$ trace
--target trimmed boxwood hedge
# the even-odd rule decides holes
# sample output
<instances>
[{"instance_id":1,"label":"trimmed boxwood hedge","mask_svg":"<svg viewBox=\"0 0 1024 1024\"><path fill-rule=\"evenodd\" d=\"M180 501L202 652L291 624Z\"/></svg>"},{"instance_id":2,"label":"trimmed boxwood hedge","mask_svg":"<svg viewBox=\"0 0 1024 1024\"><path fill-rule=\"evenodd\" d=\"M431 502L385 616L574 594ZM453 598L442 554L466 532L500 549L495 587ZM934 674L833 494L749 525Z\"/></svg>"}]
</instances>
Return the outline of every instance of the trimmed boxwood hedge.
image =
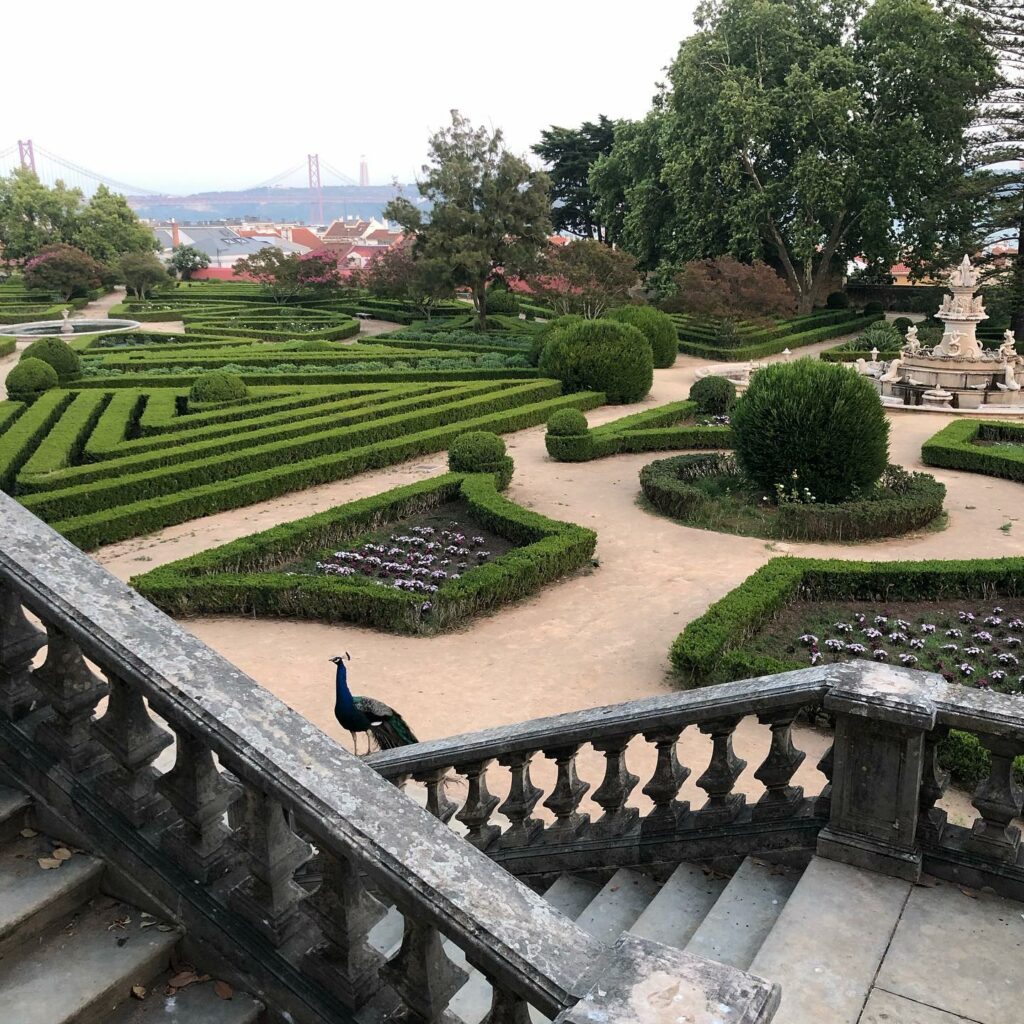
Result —
<instances>
[{"instance_id":1,"label":"trimmed boxwood hedge","mask_svg":"<svg viewBox=\"0 0 1024 1024\"><path fill-rule=\"evenodd\" d=\"M880 483L887 486L881 494L834 504L789 503L778 506L776 515L769 528L756 536L809 541L855 541L900 535L928 525L942 513L946 487L927 474L908 474L891 466ZM640 471L640 484L645 497L661 512L684 523L692 522L714 507L714 498L693 483L698 479L714 477L735 477L738 483L742 479L733 456L720 454L681 455L649 463Z\"/></svg>"},{"instance_id":2,"label":"trimmed boxwood hedge","mask_svg":"<svg viewBox=\"0 0 1024 1024\"><path fill-rule=\"evenodd\" d=\"M928 440L922 445L922 460L926 465L975 472L1024 482L1024 424L1018 423L982 421L970 419L955 419ZM1009 442L1014 446L979 446L978 441Z\"/></svg>"},{"instance_id":3,"label":"trimmed boxwood hedge","mask_svg":"<svg viewBox=\"0 0 1024 1024\"><path fill-rule=\"evenodd\" d=\"M725 361L748 361L783 352L787 347L791 350L861 330L876 320L876 316L845 318L836 323L797 331L767 340L735 347L721 346L712 341L706 342L680 341L680 352L700 357ZM830 316L840 316L843 314L834 313Z\"/></svg>"},{"instance_id":4,"label":"trimmed boxwood hedge","mask_svg":"<svg viewBox=\"0 0 1024 1024\"><path fill-rule=\"evenodd\" d=\"M554 460L565 462L582 462L614 454L687 449L730 448L732 444L731 429L726 426L704 426L685 423L697 414L696 402L683 400L629 415L600 426L575 433L563 433L556 423L551 422L545 440L547 451Z\"/></svg>"},{"instance_id":5,"label":"trimmed boxwood hedge","mask_svg":"<svg viewBox=\"0 0 1024 1024\"><path fill-rule=\"evenodd\" d=\"M403 633L430 633L456 626L474 616L519 599L588 563L592 557L597 535L577 525L555 521L514 504L501 495L494 474L447 474L357 501L214 548L135 577L130 583L144 596L171 614L237 614L351 622ZM429 597L429 614L424 608L424 596L349 577L295 575L273 571L283 560L310 555L457 498L467 503L473 517L487 529L519 545L493 561L468 570L459 580L449 580Z\"/></svg>"},{"instance_id":6,"label":"trimmed boxwood hedge","mask_svg":"<svg viewBox=\"0 0 1024 1024\"><path fill-rule=\"evenodd\" d=\"M12 336L6 336L4 337L0 337L0 358L7 356L15 351L17 339Z\"/></svg>"}]
</instances>

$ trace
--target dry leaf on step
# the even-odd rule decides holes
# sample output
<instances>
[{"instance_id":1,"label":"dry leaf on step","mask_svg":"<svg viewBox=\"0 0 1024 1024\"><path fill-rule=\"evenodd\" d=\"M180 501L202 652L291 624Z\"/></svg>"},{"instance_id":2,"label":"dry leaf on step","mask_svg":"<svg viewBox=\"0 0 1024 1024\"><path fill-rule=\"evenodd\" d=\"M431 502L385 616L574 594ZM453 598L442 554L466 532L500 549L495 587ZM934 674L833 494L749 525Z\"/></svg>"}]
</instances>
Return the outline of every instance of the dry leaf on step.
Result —
<instances>
[{"instance_id":1,"label":"dry leaf on step","mask_svg":"<svg viewBox=\"0 0 1024 1024\"><path fill-rule=\"evenodd\" d=\"M48 857L44 857L42 858L38 858L37 862L40 867L45 870L57 869L61 867L63 861Z\"/></svg>"},{"instance_id":2,"label":"dry leaf on step","mask_svg":"<svg viewBox=\"0 0 1024 1024\"><path fill-rule=\"evenodd\" d=\"M220 999L227 1000L232 999L233 993L232 986L226 982L220 980L214 981L214 992Z\"/></svg>"},{"instance_id":3,"label":"dry leaf on step","mask_svg":"<svg viewBox=\"0 0 1024 1024\"><path fill-rule=\"evenodd\" d=\"M960 891L965 895L973 899L978 899L978 893L973 890L963 886L960 886Z\"/></svg>"},{"instance_id":4,"label":"dry leaf on step","mask_svg":"<svg viewBox=\"0 0 1024 1024\"><path fill-rule=\"evenodd\" d=\"M26 838L32 838L38 836L39 833L35 830L27 827L22 829L20 833L21 837Z\"/></svg>"},{"instance_id":5,"label":"dry leaf on step","mask_svg":"<svg viewBox=\"0 0 1024 1024\"><path fill-rule=\"evenodd\" d=\"M60 847L53 850L52 856L59 861L64 861L69 860L72 856L72 852L66 848Z\"/></svg>"},{"instance_id":6,"label":"dry leaf on step","mask_svg":"<svg viewBox=\"0 0 1024 1024\"><path fill-rule=\"evenodd\" d=\"M190 970L181 971L170 978L168 984L175 989L180 989L188 986L197 980L197 976L194 971Z\"/></svg>"},{"instance_id":7,"label":"dry leaf on step","mask_svg":"<svg viewBox=\"0 0 1024 1024\"><path fill-rule=\"evenodd\" d=\"M136 985L131 987L131 995L138 1000L143 1000L146 995L146 988L141 985Z\"/></svg>"}]
</instances>

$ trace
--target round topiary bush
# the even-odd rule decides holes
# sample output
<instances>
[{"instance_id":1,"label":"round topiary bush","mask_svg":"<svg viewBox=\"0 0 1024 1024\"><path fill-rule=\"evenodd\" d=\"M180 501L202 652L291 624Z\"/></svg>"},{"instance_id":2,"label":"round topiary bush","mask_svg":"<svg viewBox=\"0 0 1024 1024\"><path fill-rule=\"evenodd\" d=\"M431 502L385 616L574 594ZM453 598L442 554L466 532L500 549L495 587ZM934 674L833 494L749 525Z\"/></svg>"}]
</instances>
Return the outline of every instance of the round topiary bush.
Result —
<instances>
[{"instance_id":1,"label":"round topiary bush","mask_svg":"<svg viewBox=\"0 0 1024 1024\"><path fill-rule=\"evenodd\" d=\"M617 308L606 314L606 318L634 326L644 334L652 348L654 367L659 368L667 368L673 366L679 351L679 340L675 325L667 314L648 306L627 305Z\"/></svg>"},{"instance_id":2,"label":"round topiary bush","mask_svg":"<svg viewBox=\"0 0 1024 1024\"><path fill-rule=\"evenodd\" d=\"M60 338L49 337L39 339L31 343L22 353L21 360L30 359L37 359L50 365L56 373L59 381L62 384L75 379L81 375L81 361L77 353Z\"/></svg>"},{"instance_id":3,"label":"round topiary bush","mask_svg":"<svg viewBox=\"0 0 1024 1024\"><path fill-rule=\"evenodd\" d=\"M486 301L487 312L496 314L517 315L520 311L520 300L516 295L503 288L494 287L487 290Z\"/></svg>"},{"instance_id":4,"label":"round topiary bush","mask_svg":"<svg viewBox=\"0 0 1024 1024\"><path fill-rule=\"evenodd\" d=\"M864 315L883 315L885 311L884 304L878 300L872 300L867 302L863 310Z\"/></svg>"},{"instance_id":5,"label":"round topiary bush","mask_svg":"<svg viewBox=\"0 0 1024 1024\"><path fill-rule=\"evenodd\" d=\"M198 376L192 385L189 394L190 401L201 403L218 403L236 401L247 396L247 388L243 380L237 375L220 371L209 371Z\"/></svg>"},{"instance_id":6,"label":"round topiary bush","mask_svg":"<svg viewBox=\"0 0 1024 1024\"><path fill-rule=\"evenodd\" d=\"M745 395L738 401L731 416L736 458L745 475L770 495L780 483L789 491L807 488L817 502L838 503L874 486L887 467L889 424L872 382L845 366L806 358L788 364L776 363L753 373Z\"/></svg>"},{"instance_id":7,"label":"round topiary bush","mask_svg":"<svg viewBox=\"0 0 1024 1024\"><path fill-rule=\"evenodd\" d=\"M892 321L891 326L905 336L910 327L913 325L913 321L907 317L897 317Z\"/></svg>"},{"instance_id":8,"label":"round topiary bush","mask_svg":"<svg viewBox=\"0 0 1024 1024\"><path fill-rule=\"evenodd\" d=\"M850 302L849 297L844 291L834 291L827 296L826 303L826 308L832 310L840 310L849 308Z\"/></svg>"},{"instance_id":9,"label":"round topiary bush","mask_svg":"<svg viewBox=\"0 0 1024 1024\"><path fill-rule=\"evenodd\" d=\"M7 376L6 383L8 397L14 401L32 402L48 389L58 386L59 380L56 370L47 362L37 358L27 358L23 357Z\"/></svg>"},{"instance_id":10,"label":"round topiary bush","mask_svg":"<svg viewBox=\"0 0 1024 1024\"><path fill-rule=\"evenodd\" d=\"M697 403L699 412L709 415L726 415L736 402L736 388L733 382L727 378L720 376L707 376L696 381L690 388L689 399Z\"/></svg>"},{"instance_id":11,"label":"round topiary bush","mask_svg":"<svg viewBox=\"0 0 1024 1024\"><path fill-rule=\"evenodd\" d=\"M649 393L653 380L653 356L650 344L638 329L629 325L605 319L600 319L568 324L554 332L542 351L539 367L542 376L555 378L561 381L566 393L587 390L604 392L609 403L618 404L639 401Z\"/></svg>"},{"instance_id":12,"label":"round topiary bush","mask_svg":"<svg viewBox=\"0 0 1024 1024\"><path fill-rule=\"evenodd\" d=\"M572 408L565 408L554 411L547 423L547 433L554 436L578 436L586 434L589 428L586 418L580 410Z\"/></svg>"},{"instance_id":13,"label":"round topiary bush","mask_svg":"<svg viewBox=\"0 0 1024 1024\"><path fill-rule=\"evenodd\" d=\"M448 462L450 471L468 473L491 472L499 470L506 455L506 445L502 438L496 434L486 431L472 431L461 435L455 439L449 450Z\"/></svg>"},{"instance_id":14,"label":"round topiary bush","mask_svg":"<svg viewBox=\"0 0 1024 1024\"><path fill-rule=\"evenodd\" d=\"M577 314L568 314L549 321L538 331L533 336L529 356L530 366L539 366L541 354L544 347L557 331L572 323L579 323L584 322L584 318Z\"/></svg>"}]
</instances>

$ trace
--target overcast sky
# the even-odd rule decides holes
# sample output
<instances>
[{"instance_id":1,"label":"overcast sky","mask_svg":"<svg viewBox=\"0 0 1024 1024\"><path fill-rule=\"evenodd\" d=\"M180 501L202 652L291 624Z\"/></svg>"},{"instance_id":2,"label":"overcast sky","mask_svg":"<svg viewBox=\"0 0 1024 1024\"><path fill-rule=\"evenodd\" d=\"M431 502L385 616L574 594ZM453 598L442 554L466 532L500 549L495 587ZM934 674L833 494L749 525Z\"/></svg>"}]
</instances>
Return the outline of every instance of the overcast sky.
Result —
<instances>
[{"instance_id":1,"label":"overcast sky","mask_svg":"<svg viewBox=\"0 0 1024 1024\"><path fill-rule=\"evenodd\" d=\"M581 0L520 0L510 3L313 0L239 2L235 0L119 0L8 2L0 16L6 98L0 107L0 153L22 138L107 177L164 191L253 186L319 152L321 160L356 178L361 154L366 154L372 183L413 180L424 160L428 134L445 123L453 106L477 122L503 127L511 149L524 153L548 124L573 125L602 113L615 118L642 116L681 39L692 31L693 2Z\"/></svg>"}]
</instances>

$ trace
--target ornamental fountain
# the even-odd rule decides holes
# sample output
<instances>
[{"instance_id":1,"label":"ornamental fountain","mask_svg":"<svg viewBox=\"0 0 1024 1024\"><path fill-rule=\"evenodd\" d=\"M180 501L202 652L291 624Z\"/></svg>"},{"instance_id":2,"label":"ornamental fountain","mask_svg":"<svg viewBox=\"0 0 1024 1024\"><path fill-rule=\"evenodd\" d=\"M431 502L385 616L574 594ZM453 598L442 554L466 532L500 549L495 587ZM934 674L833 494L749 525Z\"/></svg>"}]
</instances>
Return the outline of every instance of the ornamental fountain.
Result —
<instances>
[{"instance_id":1,"label":"ornamental fountain","mask_svg":"<svg viewBox=\"0 0 1024 1024\"><path fill-rule=\"evenodd\" d=\"M950 293L945 296L936 317L945 323L941 341L932 348L922 347L916 325L910 328L899 356L887 364L879 363L874 352L871 362L858 361L858 370L875 377L884 405L920 406L934 410L966 409L1000 413L1024 413L1024 397L1021 392L1024 381L1024 357L1016 353L1014 332L1007 330L998 350L985 350L976 336L977 325L987 318L982 297L975 294L978 276L967 255L949 276Z\"/></svg>"}]
</instances>

